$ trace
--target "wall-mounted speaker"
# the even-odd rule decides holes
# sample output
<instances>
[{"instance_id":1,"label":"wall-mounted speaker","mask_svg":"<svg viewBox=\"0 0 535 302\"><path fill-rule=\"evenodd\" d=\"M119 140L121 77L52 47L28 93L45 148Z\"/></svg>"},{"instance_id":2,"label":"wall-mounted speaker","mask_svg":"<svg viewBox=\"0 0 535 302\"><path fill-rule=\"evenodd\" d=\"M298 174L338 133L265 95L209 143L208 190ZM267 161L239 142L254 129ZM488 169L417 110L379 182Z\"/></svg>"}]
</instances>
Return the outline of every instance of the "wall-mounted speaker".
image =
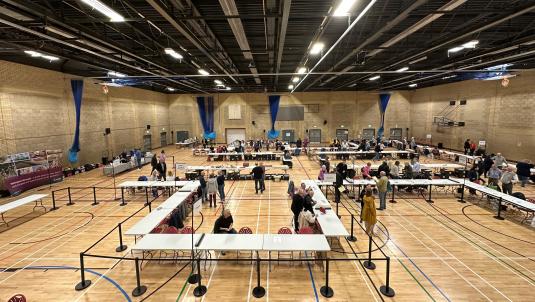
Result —
<instances>
[{"instance_id":1,"label":"wall-mounted speaker","mask_svg":"<svg viewBox=\"0 0 535 302\"><path fill-rule=\"evenodd\" d=\"M448 126L454 126L455 123L453 121L449 121L448 124Z\"/></svg>"},{"instance_id":2,"label":"wall-mounted speaker","mask_svg":"<svg viewBox=\"0 0 535 302\"><path fill-rule=\"evenodd\" d=\"M148 131L150 129L150 125L147 125L146 128Z\"/></svg>"},{"instance_id":3,"label":"wall-mounted speaker","mask_svg":"<svg viewBox=\"0 0 535 302\"><path fill-rule=\"evenodd\" d=\"M456 101L452 100L454 101L450 101L450 106L454 106L456 103Z\"/></svg>"},{"instance_id":4,"label":"wall-mounted speaker","mask_svg":"<svg viewBox=\"0 0 535 302\"><path fill-rule=\"evenodd\" d=\"M307 134L309 131L308 129L305 130Z\"/></svg>"},{"instance_id":5,"label":"wall-mounted speaker","mask_svg":"<svg viewBox=\"0 0 535 302\"><path fill-rule=\"evenodd\" d=\"M266 130L264 128L263 132L266 133Z\"/></svg>"},{"instance_id":6,"label":"wall-mounted speaker","mask_svg":"<svg viewBox=\"0 0 535 302\"><path fill-rule=\"evenodd\" d=\"M252 124L252 125L256 125L256 123L253 119Z\"/></svg>"},{"instance_id":7,"label":"wall-mounted speaker","mask_svg":"<svg viewBox=\"0 0 535 302\"><path fill-rule=\"evenodd\" d=\"M460 105L466 105L467 104L467 100L460 100Z\"/></svg>"},{"instance_id":8,"label":"wall-mounted speaker","mask_svg":"<svg viewBox=\"0 0 535 302\"><path fill-rule=\"evenodd\" d=\"M327 120L324 120L323 123L325 126L327 124Z\"/></svg>"},{"instance_id":9,"label":"wall-mounted speaker","mask_svg":"<svg viewBox=\"0 0 535 302\"><path fill-rule=\"evenodd\" d=\"M105 135L107 135L111 134L111 129L109 128L105 128Z\"/></svg>"},{"instance_id":10,"label":"wall-mounted speaker","mask_svg":"<svg viewBox=\"0 0 535 302\"><path fill-rule=\"evenodd\" d=\"M458 126L463 127L465 126L465 122L458 122Z\"/></svg>"}]
</instances>

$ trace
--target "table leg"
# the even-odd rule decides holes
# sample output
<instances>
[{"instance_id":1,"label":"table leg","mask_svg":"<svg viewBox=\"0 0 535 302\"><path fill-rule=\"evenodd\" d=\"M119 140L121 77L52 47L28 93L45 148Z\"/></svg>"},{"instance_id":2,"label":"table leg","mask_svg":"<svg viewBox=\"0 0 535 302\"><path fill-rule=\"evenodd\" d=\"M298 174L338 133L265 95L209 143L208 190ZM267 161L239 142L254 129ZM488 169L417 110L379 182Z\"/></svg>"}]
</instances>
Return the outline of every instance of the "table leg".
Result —
<instances>
[{"instance_id":1,"label":"table leg","mask_svg":"<svg viewBox=\"0 0 535 302\"><path fill-rule=\"evenodd\" d=\"M434 203L434 201L432 199L432 185L429 185L429 196L427 202L430 203Z\"/></svg>"}]
</instances>

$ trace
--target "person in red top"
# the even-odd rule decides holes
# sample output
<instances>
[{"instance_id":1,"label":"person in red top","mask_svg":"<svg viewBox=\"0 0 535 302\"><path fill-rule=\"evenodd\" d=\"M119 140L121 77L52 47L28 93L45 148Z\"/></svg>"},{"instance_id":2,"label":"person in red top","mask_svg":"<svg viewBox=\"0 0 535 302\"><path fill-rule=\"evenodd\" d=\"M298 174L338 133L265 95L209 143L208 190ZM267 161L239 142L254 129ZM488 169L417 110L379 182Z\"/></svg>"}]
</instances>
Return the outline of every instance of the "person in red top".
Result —
<instances>
[{"instance_id":1,"label":"person in red top","mask_svg":"<svg viewBox=\"0 0 535 302\"><path fill-rule=\"evenodd\" d=\"M475 152L477 146L476 145L473 141L470 146L470 156L473 156Z\"/></svg>"},{"instance_id":2,"label":"person in red top","mask_svg":"<svg viewBox=\"0 0 535 302\"><path fill-rule=\"evenodd\" d=\"M367 165L362 168L362 173L363 179L370 179L372 178L370 174L371 172L371 163L369 162L368 161Z\"/></svg>"}]
</instances>

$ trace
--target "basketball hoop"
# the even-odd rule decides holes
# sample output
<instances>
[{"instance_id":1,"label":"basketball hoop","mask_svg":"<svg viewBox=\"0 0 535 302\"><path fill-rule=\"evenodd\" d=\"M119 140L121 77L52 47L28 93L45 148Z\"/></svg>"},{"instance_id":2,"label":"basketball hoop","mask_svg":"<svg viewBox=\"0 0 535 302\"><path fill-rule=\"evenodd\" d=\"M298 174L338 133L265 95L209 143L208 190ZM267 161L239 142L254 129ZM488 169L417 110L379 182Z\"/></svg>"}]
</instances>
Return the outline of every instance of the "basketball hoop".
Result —
<instances>
[{"instance_id":1,"label":"basketball hoop","mask_svg":"<svg viewBox=\"0 0 535 302\"><path fill-rule=\"evenodd\" d=\"M508 78L503 78L501 82L501 85L504 87L508 87L509 83L510 82Z\"/></svg>"},{"instance_id":2,"label":"basketball hoop","mask_svg":"<svg viewBox=\"0 0 535 302\"><path fill-rule=\"evenodd\" d=\"M106 85L102 85L102 89L103 93L107 95L109 91L109 87Z\"/></svg>"}]
</instances>

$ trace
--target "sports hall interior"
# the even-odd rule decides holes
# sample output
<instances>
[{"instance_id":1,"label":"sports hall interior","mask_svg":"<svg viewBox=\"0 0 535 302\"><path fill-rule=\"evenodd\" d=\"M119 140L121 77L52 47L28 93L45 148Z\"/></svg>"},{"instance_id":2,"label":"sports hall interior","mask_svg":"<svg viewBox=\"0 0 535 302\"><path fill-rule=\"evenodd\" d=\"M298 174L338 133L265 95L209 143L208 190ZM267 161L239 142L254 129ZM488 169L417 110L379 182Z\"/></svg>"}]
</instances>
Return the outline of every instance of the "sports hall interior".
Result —
<instances>
[{"instance_id":1,"label":"sports hall interior","mask_svg":"<svg viewBox=\"0 0 535 302\"><path fill-rule=\"evenodd\" d=\"M535 3L530 1L276 0L252 1L226 0L159 0L137 1L114 0L0 1L0 182L0 301L523 301L532 301L535 288L535 171L523 182L514 177L512 195L489 192L489 175L477 172L476 182L468 175L485 159L500 154L507 160L499 175L509 170L516 176L519 162L532 167L535 160ZM315 189L314 200L325 200L325 206L314 208L313 234L324 249L271 250L253 247L261 236L306 238L295 229L292 205L303 181L306 192ZM417 162L427 171L423 180L414 178L414 185L398 185L390 175L385 210L377 210L373 234L367 233L361 217L363 209L362 195L367 190L380 208L376 183L381 177L376 166L398 161L401 167ZM235 230L247 228L252 239L236 249L204 248L214 236L214 223L230 210ZM132 235L131 231L159 211L174 213L179 208L185 214L176 233L161 230L165 215L147 232ZM225 175L224 201L218 191L214 208L204 200L198 177L211 178L212 173ZM192 248L146 249L139 244L162 235L188 240ZM158 185L151 159L164 153L166 185ZM328 214L345 235L328 235L320 217ZM263 166L265 188L258 193L252 169ZM327 156L330 167L328 180L318 178ZM45 168L31 170L34 158L44 155ZM362 169L370 162L374 173L367 180ZM477 145L475 154L465 149L466 139ZM184 196L174 209L165 208L179 196ZM317 54L312 51L317 41L325 45ZM143 154L141 165L136 164L136 152ZM140 181L149 179L146 186L129 185ZM19 170L26 157L31 166ZM369 151L357 147L372 142ZM343 174L337 167L342 161L346 166ZM76 103L76 84L82 101ZM338 186L337 173L346 177ZM225 151L238 146L246 151ZM168 54L171 47L181 58ZM128 168L115 171L124 162ZM383 150L373 149L382 142Z\"/></svg>"}]
</instances>

